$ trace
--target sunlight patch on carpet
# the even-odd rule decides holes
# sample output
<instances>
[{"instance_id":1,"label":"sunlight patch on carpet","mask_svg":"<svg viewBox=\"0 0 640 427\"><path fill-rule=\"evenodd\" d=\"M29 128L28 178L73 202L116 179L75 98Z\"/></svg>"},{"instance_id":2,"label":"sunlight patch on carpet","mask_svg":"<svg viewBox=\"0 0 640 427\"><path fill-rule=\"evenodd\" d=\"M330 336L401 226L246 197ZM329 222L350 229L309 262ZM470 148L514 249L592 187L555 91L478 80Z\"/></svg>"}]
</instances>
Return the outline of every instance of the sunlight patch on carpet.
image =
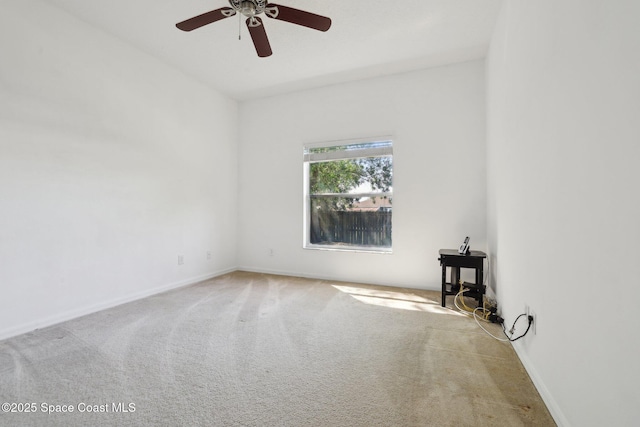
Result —
<instances>
[{"instance_id":1,"label":"sunlight patch on carpet","mask_svg":"<svg viewBox=\"0 0 640 427\"><path fill-rule=\"evenodd\" d=\"M459 316L464 316L462 313L456 312L440 306L439 302L410 293L349 286L331 285L336 289L349 295L359 301L367 304L397 309L428 312L438 314L443 314Z\"/></svg>"}]
</instances>

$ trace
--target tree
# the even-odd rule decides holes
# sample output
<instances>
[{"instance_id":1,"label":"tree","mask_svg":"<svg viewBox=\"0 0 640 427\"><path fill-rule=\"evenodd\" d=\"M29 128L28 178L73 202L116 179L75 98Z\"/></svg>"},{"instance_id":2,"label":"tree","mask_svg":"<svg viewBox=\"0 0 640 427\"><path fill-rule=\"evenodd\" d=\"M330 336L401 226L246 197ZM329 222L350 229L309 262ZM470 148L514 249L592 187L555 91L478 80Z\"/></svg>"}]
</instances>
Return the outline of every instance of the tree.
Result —
<instances>
[{"instance_id":1,"label":"tree","mask_svg":"<svg viewBox=\"0 0 640 427\"><path fill-rule=\"evenodd\" d=\"M373 191L389 192L392 187L392 159L388 157L370 157L366 158L338 160L314 163L310 164L309 172L310 194L343 194L348 193L365 183L369 183ZM312 209L344 210L352 207L357 198L351 197L331 196L333 197L312 197Z\"/></svg>"},{"instance_id":2,"label":"tree","mask_svg":"<svg viewBox=\"0 0 640 427\"><path fill-rule=\"evenodd\" d=\"M311 164L309 174L310 190L311 194L326 194L347 193L351 190L359 186L362 181L362 167L357 163L351 160L336 160L338 161L321 162ZM326 210L344 210L354 205L355 198L339 197L313 197L311 207L315 210L319 209Z\"/></svg>"},{"instance_id":3,"label":"tree","mask_svg":"<svg viewBox=\"0 0 640 427\"><path fill-rule=\"evenodd\" d=\"M314 163L310 165L310 176L309 180L311 193L346 193L360 185L363 179L363 169L361 164L352 160L339 160L333 161Z\"/></svg>"},{"instance_id":4,"label":"tree","mask_svg":"<svg viewBox=\"0 0 640 427\"><path fill-rule=\"evenodd\" d=\"M383 192L389 192L392 188L392 180L393 176L392 161L391 157L372 157L361 159L359 161L362 168L362 182L369 182L374 191L379 190ZM387 196L383 196L383 198L387 198Z\"/></svg>"}]
</instances>

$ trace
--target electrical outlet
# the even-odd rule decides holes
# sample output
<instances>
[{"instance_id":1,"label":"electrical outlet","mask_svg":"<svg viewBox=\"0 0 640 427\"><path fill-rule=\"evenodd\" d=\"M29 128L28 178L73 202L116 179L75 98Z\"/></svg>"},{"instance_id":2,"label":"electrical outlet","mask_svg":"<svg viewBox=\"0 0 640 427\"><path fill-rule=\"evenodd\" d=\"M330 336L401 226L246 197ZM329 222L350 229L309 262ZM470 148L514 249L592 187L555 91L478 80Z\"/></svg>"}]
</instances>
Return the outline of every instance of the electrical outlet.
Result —
<instances>
[{"instance_id":1,"label":"electrical outlet","mask_svg":"<svg viewBox=\"0 0 640 427\"><path fill-rule=\"evenodd\" d=\"M178 255L178 265L183 265L184 263L184 255Z\"/></svg>"},{"instance_id":2,"label":"electrical outlet","mask_svg":"<svg viewBox=\"0 0 640 427\"><path fill-rule=\"evenodd\" d=\"M213 259L212 258L212 254L211 251L207 251L206 255L206 259L209 260Z\"/></svg>"},{"instance_id":3,"label":"electrical outlet","mask_svg":"<svg viewBox=\"0 0 640 427\"><path fill-rule=\"evenodd\" d=\"M272 248L271 247L268 251L268 255L271 257L275 256L275 250Z\"/></svg>"},{"instance_id":4,"label":"electrical outlet","mask_svg":"<svg viewBox=\"0 0 640 427\"><path fill-rule=\"evenodd\" d=\"M538 320L536 315L533 311L529 311L528 316L531 316L533 319L531 325L531 330L534 335L536 335L536 330L537 320Z\"/></svg>"}]
</instances>

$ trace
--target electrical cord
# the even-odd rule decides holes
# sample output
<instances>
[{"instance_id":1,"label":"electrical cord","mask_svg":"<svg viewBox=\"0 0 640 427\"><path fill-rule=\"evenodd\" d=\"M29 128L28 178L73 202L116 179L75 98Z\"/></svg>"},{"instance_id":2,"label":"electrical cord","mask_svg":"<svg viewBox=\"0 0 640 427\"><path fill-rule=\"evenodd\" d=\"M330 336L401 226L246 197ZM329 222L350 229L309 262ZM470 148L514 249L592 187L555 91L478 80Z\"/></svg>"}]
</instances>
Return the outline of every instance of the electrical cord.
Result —
<instances>
[{"instance_id":1,"label":"electrical cord","mask_svg":"<svg viewBox=\"0 0 640 427\"><path fill-rule=\"evenodd\" d=\"M466 315L472 315L475 321L483 331L498 341L507 342L514 342L524 337L529 331L534 320L532 316L528 316L524 313L519 315L513 323L509 333L506 330L503 319L495 314L495 307L492 311L486 308L486 298L483 302L483 306L473 309L467 306L464 300L464 293L470 290L469 288L464 288L461 282L461 289L454 297L454 304L458 311ZM479 321L479 319L485 322L500 323L506 339L497 337L483 327ZM519 319L526 316L528 319L528 324L526 330L520 335L513 339L513 333ZM486 283L490 274L490 263L488 263L487 270L483 278L483 286L486 286ZM477 314L478 310L482 310L484 314L480 316ZM458 303L459 297L462 307Z\"/></svg>"},{"instance_id":2,"label":"electrical cord","mask_svg":"<svg viewBox=\"0 0 640 427\"><path fill-rule=\"evenodd\" d=\"M491 262L490 255L488 255L487 258L487 267L484 273L483 281L483 285L486 290L488 280L489 280L490 275L491 271ZM485 292L485 302L483 305L486 309L486 300L489 299L494 303L491 305L497 305L495 298L488 298Z\"/></svg>"},{"instance_id":3,"label":"electrical cord","mask_svg":"<svg viewBox=\"0 0 640 427\"><path fill-rule=\"evenodd\" d=\"M489 322L489 316L492 312L486 308L486 301L483 301L483 307L479 307L475 309L468 307L464 301L464 293L471 289L466 288L462 288L454 297L454 304L457 309L463 314L471 316L472 314L476 319L478 316L475 310L481 309L485 313L479 318L485 322ZM462 307L458 304L458 298L461 297L460 300Z\"/></svg>"},{"instance_id":4,"label":"electrical cord","mask_svg":"<svg viewBox=\"0 0 640 427\"><path fill-rule=\"evenodd\" d=\"M458 298L463 295L466 290L461 288L461 289L454 297L454 304L457 309L461 312L468 314L468 312L469 311L465 310L458 305Z\"/></svg>"},{"instance_id":5,"label":"electrical cord","mask_svg":"<svg viewBox=\"0 0 640 427\"><path fill-rule=\"evenodd\" d=\"M486 333L490 336L499 341L505 342L509 341L508 337L505 339L498 337L497 337L490 332L482 326L478 319L476 312L478 310L483 310L490 313L491 312L482 307L479 307L474 310L473 315L474 315L474 319L480 328ZM503 325L503 329L504 331L504 327Z\"/></svg>"},{"instance_id":6,"label":"electrical cord","mask_svg":"<svg viewBox=\"0 0 640 427\"><path fill-rule=\"evenodd\" d=\"M464 301L464 293L470 289L461 289L454 297L454 304L458 311L466 315L470 316L474 314L474 310L466 305ZM463 307L458 306L458 298L461 297L460 300ZM483 321L488 321L485 315L482 318ZM487 311L485 307L479 307L484 310Z\"/></svg>"},{"instance_id":7,"label":"electrical cord","mask_svg":"<svg viewBox=\"0 0 640 427\"><path fill-rule=\"evenodd\" d=\"M515 338L513 338L513 332L517 323L519 319L527 315L523 313L518 316L514 322L511 328L509 333L507 333L504 322L500 322L506 339L497 337L490 332L481 325L478 319L477 311L482 310L488 312L487 308L477 307L473 312L474 319L478 325L482 330L493 338L499 341L506 342L513 342L518 340L525 336L529 331L534 320L532 316L528 316L528 324L526 330L522 334ZM482 319L486 321L488 320ZM511 334L511 336L508 335Z\"/></svg>"},{"instance_id":8,"label":"electrical cord","mask_svg":"<svg viewBox=\"0 0 640 427\"><path fill-rule=\"evenodd\" d=\"M458 310L462 312L469 313L469 310L462 308L458 305L458 298L462 296L462 297L465 295L463 295L467 290L468 289L461 288L459 292L455 295L454 300L454 304ZM464 306L464 298L462 298L462 303Z\"/></svg>"},{"instance_id":9,"label":"electrical cord","mask_svg":"<svg viewBox=\"0 0 640 427\"><path fill-rule=\"evenodd\" d=\"M524 313L518 316L514 322L510 330L511 336L511 337L508 335L503 322L502 326L503 332L508 339L512 342L516 341L520 339L526 335L530 329L531 325L533 322L533 318L532 316L528 316L528 324L526 329L524 333L523 333L519 336L515 338L513 338L513 332L515 329L516 324L520 318L527 315L528 314Z\"/></svg>"},{"instance_id":10,"label":"electrical cord","mask_svg":"<svg viewBox=\"0 0 640 427\"><path fill-rule=\"evenodd\" d=\"M465 310L465 311L469 312L473 312L473 309L467 306L464 299L464 295L462 299L461 297L461 301L460 299L462 305ZM467 290L469 289L465 289L465 293Z\"/></svg>"}]
</instances>

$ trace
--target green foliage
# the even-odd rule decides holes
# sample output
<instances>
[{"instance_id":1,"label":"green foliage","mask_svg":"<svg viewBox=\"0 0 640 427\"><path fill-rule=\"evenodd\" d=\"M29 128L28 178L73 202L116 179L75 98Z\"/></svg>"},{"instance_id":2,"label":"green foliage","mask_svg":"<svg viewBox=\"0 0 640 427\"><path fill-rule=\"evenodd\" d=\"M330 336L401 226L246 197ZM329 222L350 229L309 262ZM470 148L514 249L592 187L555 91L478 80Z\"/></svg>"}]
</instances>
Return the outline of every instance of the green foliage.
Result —
<instances>
[{"instance_id":1,"label":"green foliage","mask_svg":"<svg viewBox=\"0 0 640 427\"><path fill-rule=\"evenodd\" d=\"M364 183L369 183L373 191L390 192L392 188L393 169L391 157L371 157L367 158L319 162L310 164L309 172L310 194L333 193L348 193ZM339 197L314 198L312 206L317 209L343 210L352 207L357 198Z\"/></svg>"},{"instance_id":2,"label":"green foliage","mask_svg":"<svg viewBox=\"0 0 640 427\"><path fill-rule=\"evenodd\" d=\"M368 181L371 185L373 190L379 190L383 192L389 192L392 187L392 180L393 176L392 161L391 157L372 157L372 158L359 159L359 163L362 169L362 181Z\"/></svg>"},{"instance_id":3,"label":"green foliage","mask_svg":"<svg viewBox=\"0 0 640 427\"><path fill-rule=\"evenodd\" d=\"M362 166L355 161L347 160L340 160L336 161L314 163L310 165L310 193L345 193L352 189L357 187L362 182L363 176Z\"/></svg>"}]
</instances>

